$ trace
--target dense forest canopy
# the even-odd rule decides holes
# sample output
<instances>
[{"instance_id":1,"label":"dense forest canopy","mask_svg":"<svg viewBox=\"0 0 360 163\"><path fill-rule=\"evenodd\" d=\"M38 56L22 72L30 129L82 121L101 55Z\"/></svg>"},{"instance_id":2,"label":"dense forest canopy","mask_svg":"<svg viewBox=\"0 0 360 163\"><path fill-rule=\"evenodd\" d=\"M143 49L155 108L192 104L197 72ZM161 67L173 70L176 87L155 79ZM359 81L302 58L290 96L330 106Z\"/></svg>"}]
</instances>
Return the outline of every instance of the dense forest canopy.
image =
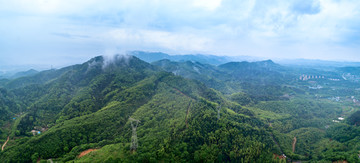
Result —
<instances>
[{"instance_id":1,"label":"dense forest canopy","mask_svg":"<svg viewBox=\"0 0 360 163\"><path fill-rule=\"evenodd\" d=\"M358 68L354 67L336 68L329 70L282 66L270 60L257 62L234 62L219 64L224 61L215 62L216 57L205 58L201 57L194 61L168 60L173 58L165 56L154 62L148 63L136 57L128 55L117 55L112 58L96 57L84 63L57 69L53 69L39 72L31 71L13 79L0 79L0 139L3 149L0 153L0 159L4 162L34 162L38 161L79 162L283 162L290 161L329 162L343 160L350 162L359 162L360 140L360 94ZM199 62L203 60L216 63L217 65Z\"/></svg>"}]
</instances>

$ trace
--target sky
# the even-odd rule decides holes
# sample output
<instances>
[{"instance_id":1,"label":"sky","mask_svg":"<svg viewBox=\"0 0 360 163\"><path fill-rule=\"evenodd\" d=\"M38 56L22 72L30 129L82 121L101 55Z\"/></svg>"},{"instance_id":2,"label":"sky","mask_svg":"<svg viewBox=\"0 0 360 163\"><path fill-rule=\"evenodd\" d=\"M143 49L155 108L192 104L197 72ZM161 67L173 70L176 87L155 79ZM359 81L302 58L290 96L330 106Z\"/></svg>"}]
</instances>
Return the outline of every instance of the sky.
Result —
<instances>
[{"instance_id":1,"label":"sky","mask_svg":"<svg viewBox=\"0 0 360 163\"><path fill-rule=\"evenodd\" d=\"M9 67L17 65L33 65L47 67L59 67L83 62L95 56L104 55L120 54L135 50L162 52L173 54L206 54L234 56L250 56L271 59L285 58L290 59L300 58L345 61L360 61L360 0L212 0L10 0L0 0L0 67Z\"/></svg>"}]
</instances>

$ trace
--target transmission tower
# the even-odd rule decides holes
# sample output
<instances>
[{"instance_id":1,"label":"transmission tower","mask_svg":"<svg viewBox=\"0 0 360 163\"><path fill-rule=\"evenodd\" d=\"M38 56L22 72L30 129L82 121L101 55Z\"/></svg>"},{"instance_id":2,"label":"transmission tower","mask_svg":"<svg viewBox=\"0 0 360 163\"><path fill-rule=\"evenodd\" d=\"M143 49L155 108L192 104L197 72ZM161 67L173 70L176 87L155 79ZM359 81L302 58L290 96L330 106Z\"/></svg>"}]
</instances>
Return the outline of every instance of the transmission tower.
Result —
<instances>
[{"instance_id":1,"label":"transmission tower","mask_svg":"<svg viewBox=\"0 0 360 163\"><path fill-rule=\"evenodd\" d=\"M134 119L130 117L129 118L129 119L131 123L132 131L131 142L130 151L134 152L134 150L135 152L138 146L138 143L136 130L138 125L141 122L138 120Z\"/></svg>"},{"instance_id":2,"label":"transmission tower","mask_svg":"<svg viewBox=\"0 0 360 163\"><path fill-rule=\"evenodd\" d=\"M221 106L220 104L217 108L218 114L217 115L217 119L220 120L220 112Z\"/></svg>"}]
</instances>

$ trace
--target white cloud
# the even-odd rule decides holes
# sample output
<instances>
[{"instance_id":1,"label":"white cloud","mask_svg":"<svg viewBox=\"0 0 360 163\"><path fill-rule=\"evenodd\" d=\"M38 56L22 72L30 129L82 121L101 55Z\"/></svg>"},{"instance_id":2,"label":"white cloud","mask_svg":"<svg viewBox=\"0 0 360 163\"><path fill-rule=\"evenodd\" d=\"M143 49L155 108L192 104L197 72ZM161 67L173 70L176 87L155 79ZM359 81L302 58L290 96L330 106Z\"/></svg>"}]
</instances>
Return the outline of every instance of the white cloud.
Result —
<instances>
[{"instance_id":1,"label":"white cloud","mask_svg":"<svg viewBox=\"0 0 360 163\"><path fill-rule=\"evenodd\" d=\"M307 0L305 4L302 0L277 0L271 1L263 0L126 0L20 0L0 0L0 60L6 56L15 56L14 60L25 53L31 58L39 54L57 57L61 51L61 56L79 56L87 58L104 53L114 53L130 50L149 50L176 53L203 53L238 55L250 55L270 57L308 57L329 58L330 52L334 59L343 50L342 56L354 57L360 61L360 57L354 55L359 51L360 35L360 1L354 0ZM337 50L326 50L332 48Z\"/></svg>"},{"instance_id":2,"label":"white cloud","mask_svg":"<svg viewBox=\"0 0 360 163\"><path fill-rule=\"evenodd\" d=\"M168 32L155 30L130 29L113 29L103 35L106 40L110 40L116 43L112 46L119 46L123 48L129 47L135 47L139 45L146 48L157 47L169 51L181 53L186 52L206 52L209 45L210 45L214 42L210 39L205 37L201 37L193 34ZM131 50L130 48L126 50Z\"/></svg>"},{"instance_id":3,"label":"white cloud","mask_svg":"<svg viewBox=\"0 0 360 163\"><path fill-rule=\"evenodd\" d=\"M222 0L193 0L193 4L195 7L199 7L204 8L208 10L212 10L210 11L217 9L221 4Z\"/></svg>"},{"instance_id":4,"label":"white cloud","mask_svg":"<svg viewBox=\"0 0 360 163\"><path fill-rule=\"evenodd\" d=\"M289 31L293 32L292 33L291 37L300 41L305 41L309 43L315 42L318 43L336 43L349 41L347 37L347 33L351 32L351 24L360 19L360 13L359 15L360 7L360 1L357 3L351 3L348 1L341 1L341 3L333 1L321 0L320 2L321 6L321 10L318 14L312 15L304 15L298 18L297 26Z\"/></svg>"}]
</instances>

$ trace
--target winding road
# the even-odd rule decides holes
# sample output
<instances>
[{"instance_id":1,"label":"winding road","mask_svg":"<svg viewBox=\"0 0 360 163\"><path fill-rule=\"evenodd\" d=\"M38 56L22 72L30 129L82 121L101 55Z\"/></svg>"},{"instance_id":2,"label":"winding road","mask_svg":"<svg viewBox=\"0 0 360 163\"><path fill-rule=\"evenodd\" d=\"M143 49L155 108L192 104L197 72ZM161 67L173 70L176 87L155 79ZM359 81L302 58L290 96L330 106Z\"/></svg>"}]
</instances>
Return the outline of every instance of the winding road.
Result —
<instances>
[{"instance_id":1,"label":"winding road","mask_svg":"<svg viewBox=\"0 0 360 163\"><path fill-rule=\"evenodd\" d=\"M292 152L295 153L295 150L297 139L298 138L294 137L292 145Z\"/></svg>"},{"instance_id":2,"label":"winding road","mask_svg":"<svg viewBox=\"0 0 360 163\"><path fill-rule=\"evenodd\" d=\"M7 141L3 144L2 148L2 152L3 151L5 147L9 140L9 136L8 135Z\"/></svg>"}]
</instances>

